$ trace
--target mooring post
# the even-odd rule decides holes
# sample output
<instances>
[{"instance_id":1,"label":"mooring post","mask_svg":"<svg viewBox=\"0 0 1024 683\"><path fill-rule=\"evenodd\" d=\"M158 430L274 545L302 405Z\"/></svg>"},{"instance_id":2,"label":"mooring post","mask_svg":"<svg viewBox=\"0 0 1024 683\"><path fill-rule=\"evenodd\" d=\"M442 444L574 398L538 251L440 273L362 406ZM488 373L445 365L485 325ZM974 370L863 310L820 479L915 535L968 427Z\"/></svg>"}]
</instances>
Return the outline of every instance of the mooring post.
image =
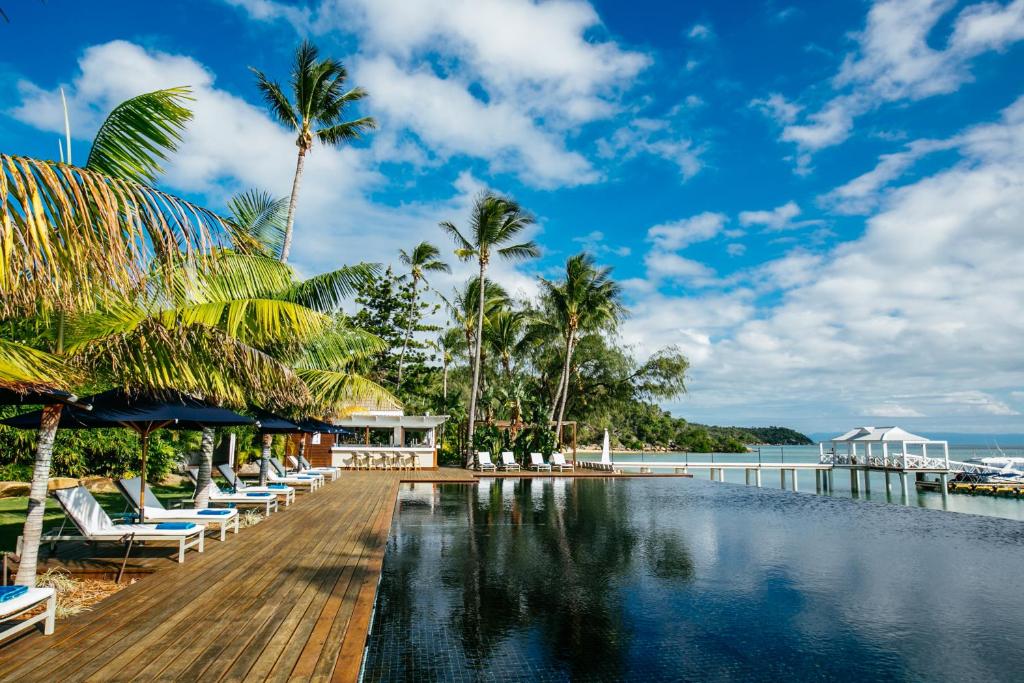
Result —
<instances>
[{"instance_id":1,"label":"mooring post","mask_svg":"<svg viewBox=\"0 0 1024 683\"><path fill-rule=\"evenodd\" d=\"M864 481L864 492L869 495L871 490L870 481L870 468L865 468L863 473Z\"/></svg>"},{"instance_id":2,"label":"mooring post","mask_svg":"<svg viewBox=\"0 0 1024 683\"><path fill-rule=\"evenodd\" d=\"M780 471L780 488L784 490L786 488L785 483L785 469L781 468L780 467L779 473Z\"/></svg>"},{"instance_id":3,"label":"mooring post","mask_svg":"<svg viewBox=\"0 0 1024 683\"><path fill-rule=\"evenodd\" d=\"M725 468L719 468L719 482L720 482L724 483L725 479L724 474Z\"/></svg>"},{"instance_id":4,"label":"mooring post","mask_svg":"<svg viewBox=\"0 0 1024 683\"><path fill-rule=\"evenodd\" d=\"M745 485L749 486L750 484L750 478L751 472L750 468L744 468L745 478Z\"/></svg>"},{"instance_id":5,"label":"mooring post","mask_svg":"<svg viewBox=\"0 0 1024 683\"><path fill-rule=\"evenodd\" d=\"M758 488L762 487L762 471L760 467L755 472L756 481L756 485Z\"/></svg>"},{"instance_id":6,"label":"mooring post","mask_svg":"<svg viewBox=\"0 0 1024 683\"><path fill-rule=\"evenodd\" d=\"M889 470L887 469L885 472L885 489L887 494L891 494L892 489L891 486L891 479Z\"/></svg>"},{"instance_id":7,"label":"mooring post","mask_svg":"<svg viewBox=\"0 0 1024 683\"><path fill-rule=\"evenodd\" d=\"M850 472L850 480L851 494L855 494L859 491L858 480L858 474L855 468L851 467Z\"/></svg>"},{"instance_id":8,"label":"mooring post","mask_svg":"<svg viewBox=\"0 0 1024 683\"><path fill-rule=\"evenodd\" d=\"M948 477L948 472L940 473L940 482L942 498L944 505L947 501L948 495L949 482Z\"/></svg>"},{"instance_id":9,"label":"mooring post","mask_svg":"<svg viewBox=\"0 0 1024 683\"><path fill-rule=\"evenodd\" d=\"M903 500L906 502L909 502L909 496L908 487L907 476L906 472L900 472L899 476Z\"/></svg>"},{"instance_id":10,"label":"mooring post","mask_svg":"<svg viewBox=\"0 0 1024 683\"><path fill-rule=\"evenodd\" d=\"M797 468L790 469L791 481L791 487L794 492L798 491Z\"/></svg>"},{"instance_id":11,"label":"mooring post","mask_svg":"<svg viewBox=\"0 0 1024 683\"><path fill-rule=\"evenodd\" d=\"M833 477L833 469L831 468L826 471L827 486L829 493L832 493L833 489L834 482Z\"/></svg>"}]
</instances>

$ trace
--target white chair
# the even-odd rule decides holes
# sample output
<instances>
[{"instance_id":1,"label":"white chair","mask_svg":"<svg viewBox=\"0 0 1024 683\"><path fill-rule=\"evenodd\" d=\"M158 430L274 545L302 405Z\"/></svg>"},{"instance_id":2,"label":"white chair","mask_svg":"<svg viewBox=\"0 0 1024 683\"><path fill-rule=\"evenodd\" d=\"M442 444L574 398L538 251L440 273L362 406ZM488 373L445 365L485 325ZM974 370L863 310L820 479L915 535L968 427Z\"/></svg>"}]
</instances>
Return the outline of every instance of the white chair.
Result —
<instances>
[{"instance_id":1,"label":"white chair","mask_svg":"<svg viewBox=\"0 0 1024 683\"><path fill-rule=\"evenodd\" d=\"M556 468L560 471L570 470L574 472L574 465L565 461L564 455L561 453L552 453L550 461L550 468Z\"/></svg>"},{"instance_id":2,"label":"white chair","mask_svg":"<svg viewBox=\"0 0 1024 683\"><path fill-rule=\"evenodd\" d=\"M258 493L254 492L246 493L229 493L222 491L211 476L209 484L209 505L213 506L224 505L236 508L262 508L267 516L279 509L277 495L270 493ZM189 475L194 486L197 486L198 478L198 468L188 468ZM193 495L193 501L198 490Z\"/></svg>"},{"instance_id":3,"label":"white chair","mask_svg":"<svg viewBox=\"0 0 1024 683\"><path fill-rule=\"evenodd\" d=\"M64 526L44 533L40 542L54 544L63 541L80 541L120 543L128 541L173 541L178 543L178 563L184 563L186 549L195 547L201 554L204 550L205 526L192 523L115 524L87 489L82 486L58 490L53 493L64 511L66 518L78 529L79 534L63 534ZM21 554L21 536L18 542L18 554Z\"/></svg>"},{"instance_id":4,"label":"white chair","mask_svg":"<svg viewBox=\"0 0 1024 683\"><path fill-rule=\"evenodd\" d=\"M520 471L521 467L515 460L514 453L506 451L501 453L501 462L499 466L500 469L506 471Z\"/></svg>"},{"instance_id":5,"label":"white chair","mask_svg":"<svg viewBox=\"0 0 1024 683\"><path fill-rule=\"evenodd\" d=\"M236 494L249 496L251 494L272 494L283 500L286 507L295 501L296 490L286 484L281 483L265 486L252 485L248 484L235 474L226 462L216 467L221 474L235 490Z\"/></svg>"},{"instance_id":6,"label":"white chair","mask_svg":"<svg viewBox=\"0 0 1024 683\"><path fill-rule=\"evenodd\" d=\"M56 590L50 587L26 587L6 586L0 588L0 592L13 595L0 601L0 622L7 623L6 627L0 629L0 641L4 640L27 629L34 627L38 623L43 622L43 635L52 635L55 627L56 595ZM16 618L44 603L46 604L44 612L16 622Z\"/></svg>"},{"instance_id":7,"label":"white chair","mask_svg":"<svg viewBox=\"0 0 1024 683\"><path fill-rule=\"evenodd\" d=\"M340 468L329 466L321 466L313 467L305 457L300 455L297 460L294 456L288 456L290 460L295 464L300 471L311 471L322 475L326 477L329 476L333 482L340 476Z\"/></svg>"},{"instance_id":8,"label":"white chair","mask_svg":"<svg viewBox=\"0 0 1024 683\"><path fill-rule=\"evenodd\" d=\"M551 465L544 462L543 457L540 453L532 452L530 455L531 463L530 461L529 469L537 471L551 471L552 469Z\"/></svg>"},{"instance_id":9,"label":"white chair","mask_svg":"<svg viewBox=\"0 0 1024 683\"><path fill-rule=\"evenodd\" d=\"M479 450L477 458L477 469L480 471L496 471L496 467L491 460L489 452Z\"/></svg>"},{"instance_id":10,"label":"white chair","mask_svg":"<svg viewBox=\"0 0 1024 683\"><path fill-rule=\"evenodd\" d=\"M145 502L144 519L149 522L188 522L215 527L219 530L220 540L225 542L227 529L231 528L236 535L239 531L239 522L238 513L236 509L212 508L200 509L190 508L170 510L166 509L150 488L147 482L145 486ZM140 511L140 477L125 479L119 479L115 482L121 492L136 511Z\"/></svg>"},{"instance_id":11,"label":"white chair","mask_svg":"<svg viewBox=\"0 0 1024 683\"><path fill-rule=\"evenodd\" d=\"M325 482L325 478L323 474L313 472L293 473L289 473L282 463L275 457L271 457L269 461L270 465L270 473L275 473L279 478L272 480L278 482L291 483L286 481L290 479L307 480L315 480L316 486L310 489L311 491L321 487Z\"/></svg>"}]
</instances>

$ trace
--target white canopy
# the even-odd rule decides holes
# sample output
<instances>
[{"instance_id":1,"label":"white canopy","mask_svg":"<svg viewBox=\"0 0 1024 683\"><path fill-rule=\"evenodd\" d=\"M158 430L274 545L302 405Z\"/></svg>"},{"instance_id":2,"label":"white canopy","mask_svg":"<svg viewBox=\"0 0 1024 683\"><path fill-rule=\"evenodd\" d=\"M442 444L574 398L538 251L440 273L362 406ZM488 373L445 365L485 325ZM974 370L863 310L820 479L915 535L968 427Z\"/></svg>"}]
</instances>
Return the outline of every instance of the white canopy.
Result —
<instances>
[{"instance_id":1,"label":"white canopy","mask_svg":"<svg viewBox=\"0 0 1024 683\"><path fill-rule=\"evenodd\" d=\"M448 415L427 416L409 415L356 414L333 420L335 425L347 428L360 428L369 427L373 429L391 429L401 427L407 429L433 429L448 420Z\"/></svg>"},{"instance_id":2,"label":"white canopy","mask_svg":"<svg viewBox=\"0 0 1024 683\"><path fill-rule=\"evenodd\" d=\"M908 442L941 443L909 432L899 427L894 426L884 427L875 427L869 426L854 429L830 440L834 443L861 442Z\"/></svg>"}]
</instances>

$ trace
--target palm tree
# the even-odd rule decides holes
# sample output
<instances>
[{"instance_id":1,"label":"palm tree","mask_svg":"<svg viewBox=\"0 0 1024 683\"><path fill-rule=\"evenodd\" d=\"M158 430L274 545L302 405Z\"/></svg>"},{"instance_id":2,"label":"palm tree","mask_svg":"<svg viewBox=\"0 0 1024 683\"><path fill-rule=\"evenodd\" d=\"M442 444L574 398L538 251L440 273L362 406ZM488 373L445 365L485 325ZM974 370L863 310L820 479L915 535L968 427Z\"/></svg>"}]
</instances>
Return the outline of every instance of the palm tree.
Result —
<instances>
[{"instance_id":1,"label":"palm tree","mask_svg":"<svg viewBox=\"0 0 1024 683\"><path fill-rule=\"evenodd\" d=\"M468 432L467 467L472 463L472 443L475 424L477 399L480 383L481 345L485 305L486 273L493 251L500 257L508 260L529 258L539 256L539 247L532 241L511 244L521 232L534 222L534 218L523 210L514 200L485 192L477 198L470 216L470 231L468 240L451 222L441 222L441 226L456 242L455 254L463 261L476 259L479 270L479 294L474 346L473 377L468 418Z\"/></svg>"},{"instance_id":2,"label":"palm tree","mask_svg":"<svg viewBox=\"0 0 1024 683\"><path fill-rule=\"evenodd\" d=\"M611 267L597 267L592 256L583 252L567 259L565 279L556 284L542 279L542 286L556 313L557 320L564 343L564 356L561 376L549 419L557 413L556 434L560 440L570 381L571 362L580 331L610 331L615 327L626 312L621 300L621 287L610 278Z\"/></svg>"},{"instance_id":3,"label":"palm tree","mask_svg":"<svg viewBox=\"0 0 1024 683\"><path fill-rule=\"evenodd\" d=\"M132 288L146 279L152 263L197 263L206 258L203 249L229 235L228 225L212 212L145 185L160 171L159 160L174 149L190 113L183 103L189 96L185 87L140 95L115 107L99 130L85 168L17 156L0 155L0 318L7 327L28 315L44 330L55 322L56 333L48 338L38 334L31 345L23 335L0 342L0 386L17 388L35 383L60 389L75 379L63 363L65 315L90 308L120 288ZM62 409L61 404L45 405L37 440L35 463L23 536L23 553L16 582L34 586L53 442Z\"/></svg>"},{"instance_id":4,"label":"palm tree","mask_svg":"<svg viewBox=\"0 0 1024 683\"><path fill-rule=\"evenodd\" d=\"M331 58L320 59L318 50L310 41L303 41L295 52L290 83L293 99L289 100L279 84L270 80L260 70L252 69L257 78L257 85L272 114L282 123L292 129L297 135L298 156L289 203L283 242L280 253L280 261L287 262L291 248L295 211L306 154L311 150L315 139L324 144L335 146L361 137L363 132L377 127L375 120L369 116L351 120L344 120L346 106L363 98L368 94L359 87L346 90L347 70L340 62Z\"/></svg>"},{"instance_id":5,"label":"palm tree","mask_svg":"<svg viewBox=\"0 0 1024 683\"><path fill-rule=\"evenodd\" d=\"M428 284L425 276L426 272L440 272L451 273L451 268L439 258L440 252L438 248L427 241L423 241L414 247L411 253L407 253L403 248L399 253L400 261L410 268L410 273L412 280L411 308L415 310L418 292L417 287L420 280ZM401 385L404 361L413 331L413 323L414 317L410 315L410 321L407 327L398 364L397 385Z\"/></svg>"}]
</instances>

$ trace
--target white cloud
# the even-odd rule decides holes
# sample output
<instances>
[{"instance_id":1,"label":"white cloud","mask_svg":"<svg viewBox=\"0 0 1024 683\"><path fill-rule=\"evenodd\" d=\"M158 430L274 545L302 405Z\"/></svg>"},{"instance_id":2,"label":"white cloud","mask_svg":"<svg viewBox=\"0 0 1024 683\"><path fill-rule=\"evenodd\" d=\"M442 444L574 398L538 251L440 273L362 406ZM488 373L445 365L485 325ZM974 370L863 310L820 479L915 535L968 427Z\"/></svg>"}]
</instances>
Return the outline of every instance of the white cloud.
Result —
<instances>
[{"instance_id":1,"label":"white cloud","mask_svg":"<svg viewBox=\"0 0 1024 683\"><path fill-rule=\"evenodd\" d=\"M585 235L572 238L573 242L581 244L583 249L588 252L594 254L613 254L617 256L624 257L630 255L631 249L626 246L609 244L608 239L604 232L599 230L593 230Z\"/></svg>"},{"instance_id":2,"label":"white cloud","mask_svg":"<svg viewBox=\"0 0 1024 683\"><path fill-rule=\"evenodd\" d=\"M387 56L356 63L362 84L372 93L374 112L385 121L410 129L429 147L444 156L459 154L488 159L495 171L516 170L525 183L546 187L582 184L595 181L598 176L584 157L566 149L560 139L545 132L511 103L484 102L471 95L466 84L451 78L443 79L428 71L410 72L401 68Z\"/></svg>"},{"instance_id":3,"label":"white cloud","mask_svg":"<svg viewBox=\"0 0 1024 683\"><path fill-rule=\"evenodd\" d=\"M647 235L648 240L654 243L658 250L667 251L673 251L684 248L691 244L708 240L719 234L726 221L726 216L720 213L706 212L689 218L657 225L650 228Z\"/></svg>"},{"instance_id":4,"label":"white cloud","mask_svg":"<svg viewBox=\"0 0 1024 683\"><path fill-rule=\"evenodd\" d=\"M627 125L618 129L608 138L600 139L597 143L598 155L606 159L630 160L644 154L660 158L676 166L684 181L690 179L700 171L703 165L700 157L703 149L691 139L677 133L672 122L662 119L636 118Z\"/></svg>"},{"instance_id":5,"label":"white cloud","mask_svg":"<svg viewBox=\"0 0 1024 683\"><path fill-rule=\"evenodd\" d=\"M741 243L732 243L727 245L726 250L729 256L734 257L742 256L746 251L746 246Z\"/></svg>"},{"instance_id":6,"label":"white cloud","mask_svg":"<svg viewBox=\"0 0 1024 683\"><path fill-rule=\"evenodd\" d=\"M807 171L809 153L841 143L851 135L855 118L886 103L921 99L954 92L972 79L971 63L979 54L1002 49L1024 38L1024 0L1017 0L1004 4L996 2L976 2L965 7L950 21L950 30L943 29L949 14L959 4L952 0L876 0L869 10L864 30L856 35L857 48L846 56L832 83L836 96L802 122L789 121L780 136L782 140L797 143L798 170Z\"/></svg>"},{"instance_id":7,"label":"white cloud","mask_svg":"<svg viewBox=\"0 0 1024 683\"><path fill-rule=\"evenodd\" d=\"M1020 339L1024 337L1024 278L1018 265L1024 242L1024 96L993 123L973 126L954 137L960 159L929 175L890 190L861 237L822 253L800 250L729 279L731 284L751 283L745 298L731 299L733 316L718 315L725 295L712 281L710 289L683 296L660 296L654 304L640 306L633 334L639 347L650 352L686 329L688 339L708 339L706 344L692 346L702 361L694 364L687 414L737 422L746 416L779 419L839 416L852 422L865 413L919 419L928 429L943 430L980 420L1008 431L1024 428L1012 393L1024 384L1024 365L1020 361ZM774 302L760 308L749 305L752 300ZM665 263L658 267L666 271L679 264ZM643 335L648 327L655 331L647 340Z\"/></svg>"},{"instance_id":8,"label":"white cloud","mask_svg":"<svg viewBox=\"0 0 1024 683\"><path fill-rule=\"evenodd\" d=\"M699 284L707 283L714 275L714 271L700 262L670 252L650 251L645 258L645 264L647 269L648 277L657 280L689 281Z\"/></svg>"},{"instance_id":9,"label":"white cloud","mask_svg":"<svg viewBox=\"0 0 1024 683\"><path fill-rule=\"evenodd\" d=\"M802 213L799 207L795 202L791 201L785 204L770 210L744 211L740 212L738 217L741 225L745 227L754 226L762 226L772 231L780 231L796 227L792 220Z\"/></svg>"},{"instance_id":10,"label":"white cloud","mask_svg":"<svg viewBox=\"0 0 1024 683\"><path fill-rule=\"evenodd\" d=\"M692 26L687 35L690 39L702 41L714 38L714 32L710 25L698 23Z\"/></svg>"},{"instance_id":11,"label":"white cloud","mask_svg":"<svg viewBox=\"0 0 1024 683\"><path fill-rule=\"evenodd\" d=\"M762 112L781 125L792 124L803 107L789 101L781 93L771 93L767 97L754 99L750 102L750 106Z\"/></svg>"}]
</instances>

